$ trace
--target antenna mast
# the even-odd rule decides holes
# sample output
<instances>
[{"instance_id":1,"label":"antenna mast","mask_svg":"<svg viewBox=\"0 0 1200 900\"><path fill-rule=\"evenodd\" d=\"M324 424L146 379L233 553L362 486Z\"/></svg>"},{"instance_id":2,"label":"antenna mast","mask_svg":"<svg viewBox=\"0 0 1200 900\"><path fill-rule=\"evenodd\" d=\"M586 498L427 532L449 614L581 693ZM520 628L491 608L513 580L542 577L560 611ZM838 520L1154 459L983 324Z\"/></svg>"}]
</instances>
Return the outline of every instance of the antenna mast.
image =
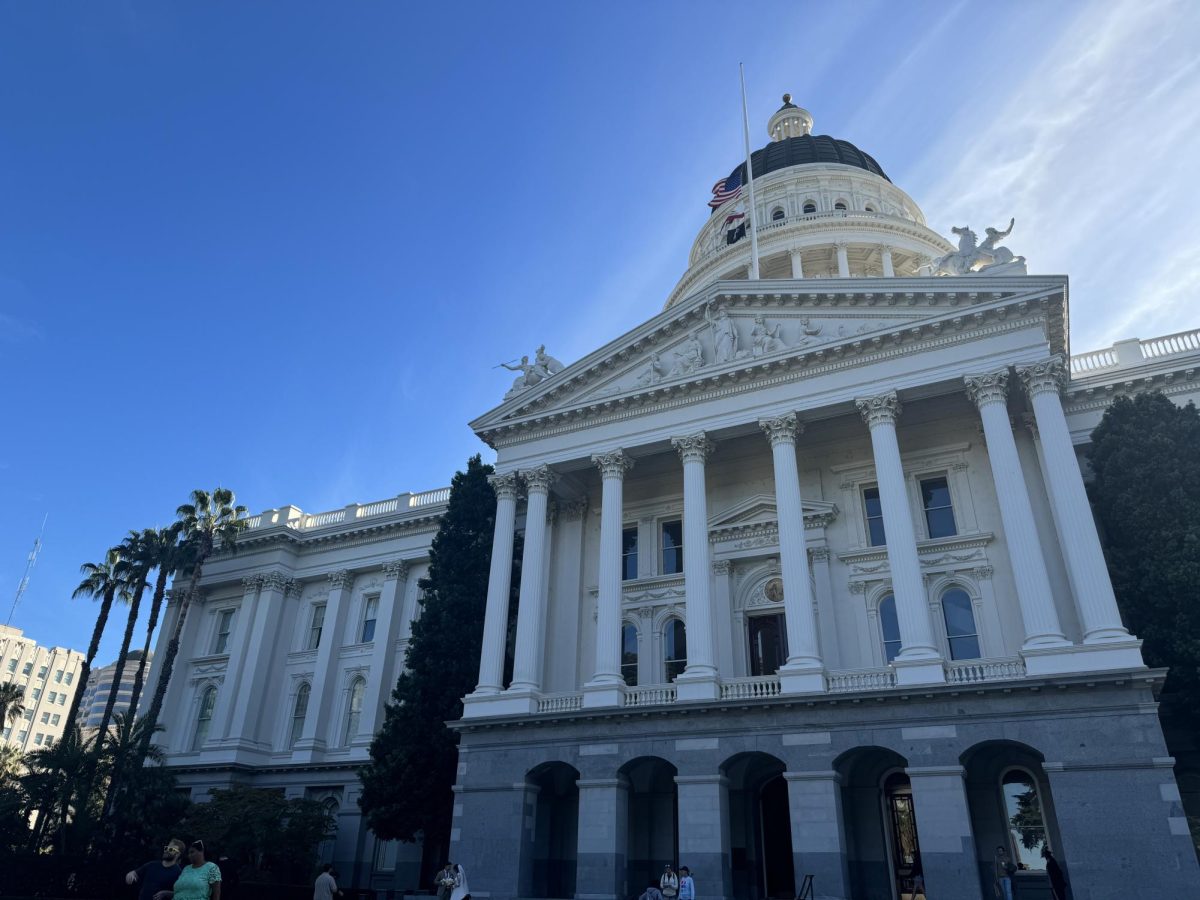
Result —
<instances>
[{"instance_id":1,"label":"antenna mast","mask_svg":"<svg viewBox=\"0 0 1200 900\"><path fill-rule=\"evenodd\" d=\"M42 538L48 516L48 512L44 517L41 529L27 558L27 564L23 575L18 585L10 612L5 624L10 625L17 606L28 586L31 574L35 566L38 555L42 546Z\"/></svg>"}]
</instances>

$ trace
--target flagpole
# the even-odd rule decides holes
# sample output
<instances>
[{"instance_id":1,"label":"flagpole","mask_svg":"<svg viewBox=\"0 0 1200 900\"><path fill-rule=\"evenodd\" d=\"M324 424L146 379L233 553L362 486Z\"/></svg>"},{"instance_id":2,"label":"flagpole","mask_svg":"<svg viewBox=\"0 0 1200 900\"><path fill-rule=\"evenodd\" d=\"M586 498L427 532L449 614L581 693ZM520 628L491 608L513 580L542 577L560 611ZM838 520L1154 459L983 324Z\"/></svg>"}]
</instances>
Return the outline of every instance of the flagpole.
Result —
<instances>
[{"instance_id":1,"label":"flagpole","mask_svg":"<svg viewBox=\"0 0 1200 900\"><path fill-rule=\"evenodd\" d=\"M751 240L751 261L749 278L753 280L759 279L759 258L755 219L755 206L747 104L743 64L739 62L743 108L743 118L746 159L746 168L748 200L748 210L749 228Z\"/></svg>"}]
</instances>

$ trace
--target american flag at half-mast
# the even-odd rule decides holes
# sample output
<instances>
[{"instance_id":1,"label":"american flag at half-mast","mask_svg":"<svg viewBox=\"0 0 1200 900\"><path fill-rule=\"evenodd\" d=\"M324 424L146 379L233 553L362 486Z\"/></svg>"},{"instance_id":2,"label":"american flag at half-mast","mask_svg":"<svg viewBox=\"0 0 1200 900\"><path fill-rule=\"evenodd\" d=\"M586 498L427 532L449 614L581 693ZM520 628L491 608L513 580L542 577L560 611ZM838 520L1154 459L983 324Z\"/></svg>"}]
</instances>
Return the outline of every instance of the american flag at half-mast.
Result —
<instances>
[{"instance_id":1,"label":"american flag at half-mast","mask_svg":"<svg viewBox=\"0 0 1200 900\"><path fill-rule=\"evenodd\" d=\"M711 208L716 209L727 202L740 196L742 191L742 171L743 167L739 166L730 176L717 182L712 189L713 197L708 203Z\"/></svg>"}]
</instances>

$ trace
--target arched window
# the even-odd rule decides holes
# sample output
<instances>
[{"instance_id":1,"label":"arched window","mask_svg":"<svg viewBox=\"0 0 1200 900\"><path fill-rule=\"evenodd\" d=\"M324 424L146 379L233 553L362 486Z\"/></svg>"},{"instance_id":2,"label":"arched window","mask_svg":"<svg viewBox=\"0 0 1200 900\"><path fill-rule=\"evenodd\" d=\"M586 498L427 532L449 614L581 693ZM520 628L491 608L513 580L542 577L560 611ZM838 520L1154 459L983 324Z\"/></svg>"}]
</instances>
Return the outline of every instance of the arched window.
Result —
<instances>
[{"instance_id":1,"label":"arched window","mask_svg":"<svg viewBox=\"0 0 1200 900\"><path fill-rule=\"evenodd\" d=\"M846 202L842 200L835 201L834 208L836 210L844 211L848 208Z\"/></svg>"},{"instance_id":2,"label":"arched window","mask_svg":"<svg viewBox=\"0 0 1200 900\"><path fill-rule=\"evenodd\" d=\"M881 629L885 661L890 664L899 653L901 648L901 640L895 601L894 596L889 594L880 601L878 610Z\"/></svg>"},{"instance_id":3,"label":"arched window","mask_svg":"<svg viewBox=\"0 0 1200 900\"><path fill-rule=\"evenodd\" d=\"M771 221L777 221L785 219L785 213L783 209L779 207L772 210L771 217Z\"/></svg>"},{"instance_id":4,"label":"arched window","mask_svg":"<svg viewBox=\"0 0 1200 900\"><path fill-rule=\"evenodd\" d=\"M684 623L677 619L669 619L664 630L664 656L666 680L671 681L685 670L687 662L686 631Z\"/></svg>"},{"instance_id":5,"label":"arched window","mask_svg":"<svg viewBox=\"0 0 1200 900\"><path fill-rule=\"evenodd\" d=\"M865 208L865 211L872 213L876 212L876 210L873 206L868 204Z\"/></svg>"},{"instance_id":6,"label":"arched window","mask_svg":"<svg viewBox=\"0 0 1200 900\"><path fill-rule=\"evenodd\" d=\"M217 692L216 686L209 686L204 691L201 697L192 746L192 750L200 750L207 739L209 734Z\"/></svg>"},{"instance_id":7,"label":"arched window","mask_svg":"<svg viewBox=\"0 0 1200 900\"><path fill-rule=\"evenodd\" d=\"M621 673L627 686L636 686L638 682L638 640L637 629L635 625L626 623L622 626L621 647Z\"/></svg>"},{"instance_id":8,"label":"arched window","mask_svg":"<svg viewBox=\"0 0 1200 900\"><path fill-rule=\"evenodd\" d=\"M1029 771L1014 768L1006 771L1000 780L1011 850L1011 858L1020 870L1044 870L1045 864L1040 852L1047 844L1047 834L1041 801L1036 781Z\"/></svg>"},{"instance_id":9,"label":"arched window","mask_svg":"<svg viewBox=\"0 0 1200 900\"><path fill-rule=\"evenodd\" d=\"M817 209L816 203L810 200L804 203L802 208L804 214L812 214L816 213Z\"/></svg>"},{"instance_id":10,"label":"arched window","mask_svg":"<svg viewBox=\"0 0 1200 900\"><path fill-rule=\"evenodd\" d=\"M973 605L967 593L959 588L953 588L943 593L941 601L951 659L975 659L981 656L978 635L973 613Z\"/></svg>"},{"instance_id":11,"label":"arched window","mask_svg":"<svg viewBox=\"0 0 1200 900\"><path fill-rule=\"evenodd\" d=\"M294 747L302 735L311 691L310 685L306 682L301 684L296 696L292 716L288 747Z\"/></svg>"},{"instance_id":12,"label":"arched window","mask_svg":"<svg viewBox=\"0 0 1200 900\"><path fill-rule=\"evenodd\" d=\"M366 684L365 679L358 677L352 683L350 690L344 741L344 745L348 746L354 738L358 736Z\"/></svg>"}]
</instances>

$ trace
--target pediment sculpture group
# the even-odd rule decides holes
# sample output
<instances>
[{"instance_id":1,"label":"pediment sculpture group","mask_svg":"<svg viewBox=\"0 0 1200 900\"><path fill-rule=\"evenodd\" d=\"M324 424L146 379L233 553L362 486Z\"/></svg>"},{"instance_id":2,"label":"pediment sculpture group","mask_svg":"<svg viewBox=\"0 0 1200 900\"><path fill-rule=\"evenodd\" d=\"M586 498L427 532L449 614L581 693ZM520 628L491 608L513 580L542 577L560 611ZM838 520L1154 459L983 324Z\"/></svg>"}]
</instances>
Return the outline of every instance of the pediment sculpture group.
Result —
<instances>
[{"instance_id":1,"label":"pediment sculpture group","mask_svg":"<svg viewBox=\"0 0 1200 900\"><path fill-rule=\"evenodd\" d=\"M505 399L509 399L548 379L563 370L564 366L560 361L545 352L545 344L537 348L533 363L530 363L528 355L521 356L520 362L513 364L501 362L498 366L520 373L514 380L512 386L505 395Z\"/></svg>"},{"instance_id":2,"label":"pediment sculpture group","mask_svg":"<svg viewBox=\"0 0 1200 900\"><path fill-rule=\"evenodd\" d=\"M985 229L986 237L982 243L978 243L977 234L969 227L952 227L951 231L958 236L958 250L947 254L933 262L933 274L958 276L974 274L999 275L1027 275L1025 256L1016 256L1006 247L998 244L1012 232L1016 220L1011 218L1008 228L1003 231L989 227Z\"/></svg>"}]
</instances>

